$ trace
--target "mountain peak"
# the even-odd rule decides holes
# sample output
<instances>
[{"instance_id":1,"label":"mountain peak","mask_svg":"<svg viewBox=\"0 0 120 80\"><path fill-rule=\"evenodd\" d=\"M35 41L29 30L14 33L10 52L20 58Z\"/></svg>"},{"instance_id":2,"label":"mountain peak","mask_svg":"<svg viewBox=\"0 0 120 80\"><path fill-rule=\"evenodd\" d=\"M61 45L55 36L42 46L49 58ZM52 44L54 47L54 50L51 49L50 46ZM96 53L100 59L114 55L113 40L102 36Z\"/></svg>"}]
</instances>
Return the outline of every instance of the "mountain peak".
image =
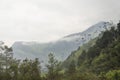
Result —
<instances>
[{"instance_id":1,"label":"mountain peak","mask_svg":"<svg viewBox=\"0 0 120 80\"><path fill-rule=\"evenodd\" d=\"M113 27L113 24L109 22L102 21L97 23L96 24L91 26L86 30L85 31L72 34L69 35L62 38L61 40L69 41L73 41L79 38L83 38L88 37L90 38L90 35L94 36L92 37L91 38L91 39L97 37L101 32L107 30L105 29L110 29L111 27L112 25ZM89 40L90 39L88 39L88 40Z\"/></svg>"}]
</instances>

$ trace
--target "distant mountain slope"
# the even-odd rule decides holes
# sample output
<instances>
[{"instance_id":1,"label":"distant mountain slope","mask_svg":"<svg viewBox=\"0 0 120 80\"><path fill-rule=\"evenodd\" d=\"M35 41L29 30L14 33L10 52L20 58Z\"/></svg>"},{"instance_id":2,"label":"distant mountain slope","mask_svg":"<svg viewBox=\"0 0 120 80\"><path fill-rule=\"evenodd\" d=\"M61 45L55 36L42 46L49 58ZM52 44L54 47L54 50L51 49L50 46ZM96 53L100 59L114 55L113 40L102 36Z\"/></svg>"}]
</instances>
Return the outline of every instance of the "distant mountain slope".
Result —
<instances>
[{"instance_id":1,"label":"distant mountain slope","mask_svg":"<svg viewBox=\"0 0 120 80\"><path fill-rule=\"evenodd\" d=\"M57 59L62 61L66 59L71 53L71 52L75 50L80 46L86 43L92 39L96 38L101 32L107 30L105 29L109 29L114 25L108 22L100 22L92 26L83 32L72 34L64 37L57 41L48 43L44 43L30 42L15 42L12 46L14 54L14 57L18 59L25 59L26 57L31 59L35 58L39 58L40 61L44 61L45 64L47 61L47 55L51 52L53 52Z\"/></svg>"}]
</instances>

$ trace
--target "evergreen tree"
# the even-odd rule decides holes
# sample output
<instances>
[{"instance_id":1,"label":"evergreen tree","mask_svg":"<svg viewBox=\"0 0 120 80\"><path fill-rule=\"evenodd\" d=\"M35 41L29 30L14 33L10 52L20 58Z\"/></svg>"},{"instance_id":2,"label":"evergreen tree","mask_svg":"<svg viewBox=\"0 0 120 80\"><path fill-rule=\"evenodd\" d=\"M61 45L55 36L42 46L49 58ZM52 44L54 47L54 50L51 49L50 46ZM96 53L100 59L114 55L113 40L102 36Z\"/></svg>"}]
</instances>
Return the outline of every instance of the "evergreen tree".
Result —
<instances>
[{"instance_id":1,"label":"evergreen tree","mask_svg":"<svg viewBox=\"0 0 120 80\"><path fill-rule=\"evenodd\" d=\"M46 75L47 79L48 80L61 80L61 75L60 70L61 72L60 63L61 62L57 62L59 61L55 59L53 54L51 53L48 55L49 59L48 64L46 66L48 70L47 77Z\"/></svg>"}]
</instances>

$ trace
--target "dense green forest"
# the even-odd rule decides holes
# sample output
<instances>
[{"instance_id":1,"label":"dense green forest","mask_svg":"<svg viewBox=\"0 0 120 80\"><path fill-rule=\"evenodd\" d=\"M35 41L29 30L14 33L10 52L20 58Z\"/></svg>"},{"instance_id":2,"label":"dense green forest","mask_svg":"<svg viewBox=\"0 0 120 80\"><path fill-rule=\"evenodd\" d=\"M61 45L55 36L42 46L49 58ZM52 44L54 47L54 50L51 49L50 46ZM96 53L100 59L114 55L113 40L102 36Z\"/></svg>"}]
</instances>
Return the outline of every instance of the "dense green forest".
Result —
<instances>
[{"instance_id":1,"label":"dense green forest","mask_svg":"<svg viewBox=\"0 0 120 80\"><path fill-rule=\"evenodd\" d=\"M39 59L36 58L35 60L30 60L26 58L25 60L21 60L13 59L13 55L12 48L9 48L6 46L1 42L0 45L0 80L120 80L120 23L117 24L117 28L115 27L113 27L109 30L104 31L106 32L101 33L101 36L97 38L92 40L86 44L81 47L77 48L79 49L75 51L71 53L71 54L66 61L62 62L57 61L54 56L51 52L48 56L49 59L48 64L46 64L47 71L46 72L42 72L41 63L40 65Z\"/></svg>"}]
</instances>

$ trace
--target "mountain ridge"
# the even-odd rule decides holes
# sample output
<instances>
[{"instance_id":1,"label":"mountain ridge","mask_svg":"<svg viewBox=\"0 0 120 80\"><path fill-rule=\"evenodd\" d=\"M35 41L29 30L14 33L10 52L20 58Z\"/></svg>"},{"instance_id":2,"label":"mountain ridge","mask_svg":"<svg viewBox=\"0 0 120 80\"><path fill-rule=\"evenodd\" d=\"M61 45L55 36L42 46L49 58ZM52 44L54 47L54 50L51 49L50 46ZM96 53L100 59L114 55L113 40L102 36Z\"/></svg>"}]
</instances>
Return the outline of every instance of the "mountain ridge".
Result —
<instances>
[{"instance_id":1,"label":"mountain ridge","mask_svg":"<svg viewBox=\"0 0 120 80\"><path fill-rule=\"evenodd\" d=\"M29 45L24 45L28 43L24 42L15 42L12 46L14 54L14 57L18 59L25 59L27 57L31 59L35 58L39 58L41 60L39 61L44 61L46 64L47 60L47 57L49 53L53 52L58 60L62 61L66 59L71 53L71 52L75 50L80 46L86 43L90 40L93 39L98 36L101 32L102 31L106 31L104 30L108 29L114 25L108 22L100 22L92 26L86 30L85 31L73 34L71 34L62 38L57 41L48 43L46 43L28 42ZM96 31L97 29L97 33Z\"/></svg>"}]
</instances>

